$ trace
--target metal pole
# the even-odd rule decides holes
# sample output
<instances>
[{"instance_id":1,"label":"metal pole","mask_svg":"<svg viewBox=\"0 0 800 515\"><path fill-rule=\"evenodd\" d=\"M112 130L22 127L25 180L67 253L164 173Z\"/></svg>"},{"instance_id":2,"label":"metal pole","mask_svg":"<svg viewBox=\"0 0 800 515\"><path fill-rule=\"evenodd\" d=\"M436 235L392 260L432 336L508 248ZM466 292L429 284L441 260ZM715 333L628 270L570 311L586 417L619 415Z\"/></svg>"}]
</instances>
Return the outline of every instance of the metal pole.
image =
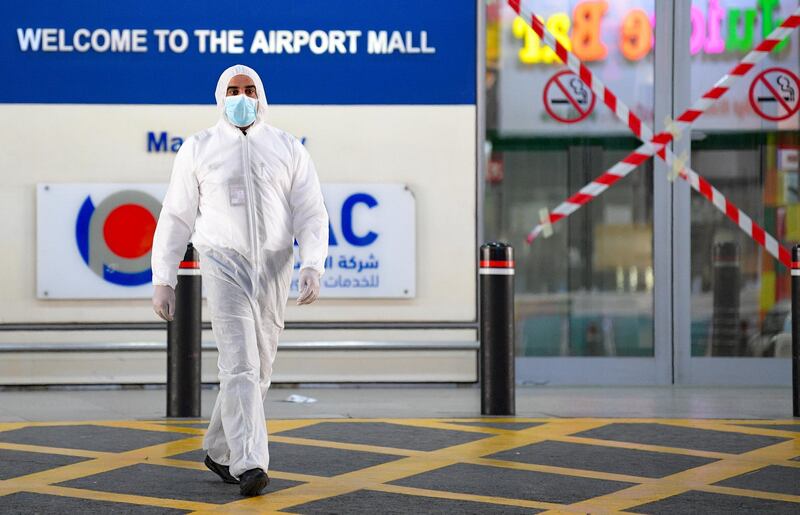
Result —
<instances>
[{"instance_id":1,"label":"metal pole","mask_svg":"<svg viewBox=\"0 0 800 515\"><path fill-rule=\"evenodd\" d=\"M800 312L800 245L795 245L792 250L791 291L791 314L792 348L792 381L793 389L792 393L793 405L793 417L800 417Z\"/></svg>"},{"instance_id":2,"label":"metal pole","mask_svg":"<svg viewBox=\"0 0 800 515\"><path fill-rule=\"evenodd\" d=\"M167 323L167 417L201 417L201 301L202 295L198 253L190 242L179 268L176 290L176 302L174 320Z\"/></svg>"},{"instance_id":3,"label":"metal pole","mask_svg":"<svg viewBox=\"0 0 800 515\"><path fill-rule=\"evenodd\" d=\"M491 242L483 245L480 250L480 346L481 414L486 415L515 415L514 326L514 264L512 247L504 243Z\"/></svg>"},{"instance_id":4,"label":"metal pole","mask_svg":"<svg viewBox=\"0 0 800 515\"><path fill-rule=\"evenodd\" d=\"M740 274L738 245L734 242L724 242L715 244L713 254L713 304L712 327L711 356L735 356L739 347L740 335L739 313L740 301Z\"/></svg>"}]
</instances>

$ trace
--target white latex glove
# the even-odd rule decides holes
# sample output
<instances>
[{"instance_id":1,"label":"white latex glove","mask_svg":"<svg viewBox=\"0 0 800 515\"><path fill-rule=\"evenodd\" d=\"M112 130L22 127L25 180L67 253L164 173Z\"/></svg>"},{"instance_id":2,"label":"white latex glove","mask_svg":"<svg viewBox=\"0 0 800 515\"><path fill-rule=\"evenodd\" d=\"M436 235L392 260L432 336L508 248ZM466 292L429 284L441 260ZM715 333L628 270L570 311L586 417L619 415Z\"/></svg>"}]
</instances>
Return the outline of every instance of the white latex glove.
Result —
<instances>
[{"instance_id":1,"label":"white latex glove","mask_svg":"<svg viewBox=\"0 0 800 515\"><path fill-rule=\"evenodd\" d=\"M299 293L297 300L297 305L311 304L318 298L320 290L320 273L311 268L305 268L300 271L298 283Z\"/></svg>"},{"instance_id":2,"label":"white latex glove","mask_svg":"<svg viewBox=\"0 0 800 515\"><path fill-rule=\"evenodd\" d=\"M175 307L176 303L175 292L171 287L163 285L155 285L152 300L154 312L161 318L166 321L172 321L175 313Z\"/></svg>"}]
</instances>

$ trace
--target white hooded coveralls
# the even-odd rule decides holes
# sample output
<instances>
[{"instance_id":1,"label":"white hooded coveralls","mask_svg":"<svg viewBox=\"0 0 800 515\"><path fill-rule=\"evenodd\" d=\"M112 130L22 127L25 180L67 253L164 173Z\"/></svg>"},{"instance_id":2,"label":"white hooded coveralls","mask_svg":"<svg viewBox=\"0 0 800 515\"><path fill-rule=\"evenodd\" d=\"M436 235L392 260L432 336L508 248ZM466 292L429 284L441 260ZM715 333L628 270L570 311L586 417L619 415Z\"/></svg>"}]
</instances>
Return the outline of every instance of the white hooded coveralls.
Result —
<instances>
[{"instance_id":1,"label":"white hooded coveralls","mask_svg":"<svg viewBox=\"0 0 800 515\"><path fill-rule=\"evenodd\" d=\"M214 461L230 467L231 474L237 477L247 470L258 468L268 471L269 459L264 406L278 344L278 336L283 327L293 265L293 240L298 242L302 268L312 268L323 274L328 244L328 218L315 168L307 151L296 138L264 123L267 103L262 82L255 71L245 66L237 65L223 71L216 88L217 106L222 116L217 124L186 139L176 156L168 190L163 203L154 238L152 254L153 284L176 287L178 266L190 237L201 255L200 265L219 356L218 360L220 388L203 446ZM253 78L258 96L257 119L243 134L224 114L224 101L229 81L239 73Z\"/></svg>"}]
</instances>

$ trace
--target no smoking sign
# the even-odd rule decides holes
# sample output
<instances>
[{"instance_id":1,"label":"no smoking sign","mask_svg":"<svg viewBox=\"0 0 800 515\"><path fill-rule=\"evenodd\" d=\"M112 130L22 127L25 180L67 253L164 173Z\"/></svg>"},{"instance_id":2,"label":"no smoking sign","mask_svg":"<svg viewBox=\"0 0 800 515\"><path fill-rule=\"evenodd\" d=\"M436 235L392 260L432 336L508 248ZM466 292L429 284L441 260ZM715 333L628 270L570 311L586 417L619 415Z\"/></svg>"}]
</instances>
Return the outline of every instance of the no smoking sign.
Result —
<instances>
[{"instance_id":1,"label":"no smoking sign","mask_svg":"<svg viewBox=\"0 0 800 515\"><path fill-rule=\"evenodd\" d=\"M543 97L544 106L549 115L557 121L570 124L579 122L587 118L595 106L596 98L592 91L576 74L569 70L562 70L549 79L544 88Z\"/></svg>"},{"instance_id":2,"label":"no smoking sign","mask_svg":"<svg viewBox=\"0 0 800 515\"><path fill-rule=\"evenodd\" d=\"M749 95L750 104L756 113L763 118L770 121L780 121L788 119L800 110L800 80L797 75L790 70L783 68L774 67L766 70L757 75L750 86Z\"/></svg>"}]
</instances>

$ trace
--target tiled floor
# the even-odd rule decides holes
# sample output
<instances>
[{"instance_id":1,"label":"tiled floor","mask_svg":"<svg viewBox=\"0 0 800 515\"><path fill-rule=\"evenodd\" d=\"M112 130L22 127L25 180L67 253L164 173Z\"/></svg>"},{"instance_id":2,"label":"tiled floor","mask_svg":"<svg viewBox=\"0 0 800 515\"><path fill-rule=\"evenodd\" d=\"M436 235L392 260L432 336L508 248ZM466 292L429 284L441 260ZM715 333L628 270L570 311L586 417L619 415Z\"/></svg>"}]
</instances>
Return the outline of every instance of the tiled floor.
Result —
<instances>
[{"instance_id":1,"label":"tiled floor","mask_svg":"<svg viewBox=\"0 0 800 515\"><path fill-rule=\"evenodd\" d=\"M92 422L0 423L0 513L171 513L175 512L340 514L481 514L558 512L695 513L800 513L800 420L724 420L565 418L515 418L495 419L317 419L269 420L272 481L265 495L255 498L240 498L237 486L224 484L203 466L201 445L204 425L199 421L106 421Z\"/></svg>"}]
</instances>

